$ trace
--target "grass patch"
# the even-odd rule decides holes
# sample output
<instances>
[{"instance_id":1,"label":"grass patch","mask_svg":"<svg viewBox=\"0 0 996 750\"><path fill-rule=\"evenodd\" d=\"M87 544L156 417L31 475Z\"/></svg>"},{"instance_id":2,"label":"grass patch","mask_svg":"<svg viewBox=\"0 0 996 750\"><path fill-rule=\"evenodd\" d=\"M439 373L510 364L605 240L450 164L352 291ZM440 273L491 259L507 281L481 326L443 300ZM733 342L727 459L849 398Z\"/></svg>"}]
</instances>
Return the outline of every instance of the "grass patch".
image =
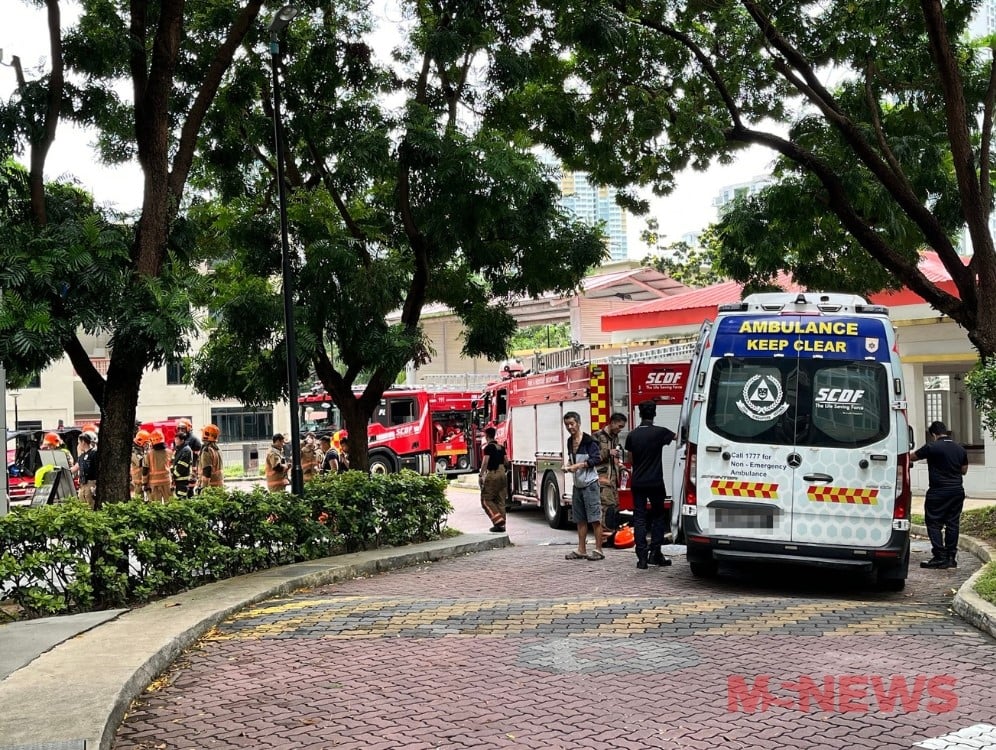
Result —
<instances>
[{"instance_id":1,"label":"grass patch","mask_svg":"<svg viewBox=\"0 0 996 750\"><path fill-rule=\"evenodd\" d=\"M975 588L975 592L981 597L991 604L996 604L996 562L991 562L986 567L982 575L976 583Z\"/></svg>"},{"instance_id":2,"label":"grass patch","mask_svg":"<svg viewBox=\"0 0 996 750\"><path fill-rule=\"evenodd\" d=\"M961 533L986 541L991 546L996 546L996 506L989 506L967 511L962 515L960 529Z\"/></svg>"}]
</instances>

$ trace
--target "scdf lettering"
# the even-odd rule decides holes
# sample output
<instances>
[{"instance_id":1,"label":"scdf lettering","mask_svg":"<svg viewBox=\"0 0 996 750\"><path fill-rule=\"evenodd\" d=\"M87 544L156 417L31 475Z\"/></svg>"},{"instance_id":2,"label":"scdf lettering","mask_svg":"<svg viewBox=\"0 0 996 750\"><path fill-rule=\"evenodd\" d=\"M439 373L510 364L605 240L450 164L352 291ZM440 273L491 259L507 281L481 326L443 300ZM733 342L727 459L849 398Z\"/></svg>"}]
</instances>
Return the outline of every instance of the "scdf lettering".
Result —
<instances>
[{"instance_id":1,"label":"scdf lettering","mask_svg":"<svg viewBox=\"0 0 996 750\"><path fill-rule=\"evenodd\" d=\"M852 404L858 402L864 395L865 391L860 389L819 388L817 395L816 402L831 403Z\"/></svg>"},{"instance_id":2,"label":"scdf lettering","mask_svg":"<svg viewBox=\"0 0 996 750\"><path fill-rule=\"evenodd\" d=\"M675 371L665 371L663 372L654 372L648 373L646 380L646 385L671 385L680 382L682 373Z\"/></svg>"}]
</instances>

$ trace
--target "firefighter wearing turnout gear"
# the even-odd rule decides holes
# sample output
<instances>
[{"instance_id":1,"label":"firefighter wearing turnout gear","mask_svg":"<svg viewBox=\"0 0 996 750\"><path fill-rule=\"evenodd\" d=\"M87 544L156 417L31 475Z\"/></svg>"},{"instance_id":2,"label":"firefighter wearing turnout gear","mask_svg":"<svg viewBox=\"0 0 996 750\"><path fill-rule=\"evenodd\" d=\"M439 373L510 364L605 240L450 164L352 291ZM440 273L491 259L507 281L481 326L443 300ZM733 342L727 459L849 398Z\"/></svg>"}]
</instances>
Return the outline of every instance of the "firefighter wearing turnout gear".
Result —
<instances>
[{"instance_id":1,"label":"firefighter wearing turnout gear","mask_svg":"<svg viewBox=\"0 0 996 750\"><path fill-rule=\"evenodd\" d=\"M136 434L133 443L131 455L131 468L130 472L131 482L131 493L132 497L139 496L144 496L143 485L143 463L150 437L150 433L147 430L139 429Z\"/></svg>"},{"instance_id":2,"label":"firefighter wearing turnout gear","mask_svg":"<svg viewBox=\"0 0 996 750\"><path fill-rule=\"evenodd\" d=\"M504 448L496 443L496 428L487 426L485 433L487 442L482 451L482 463L480 479L481 491L481 505L493 524L489 531L499 533L505 531L505 515L507 499L507 489L506 466L509 462Z\"/></svg>"},{"instance_id":3,"label":"firefighter wearing turnout gear","mask_svg":"<svg viewBox=\"0 0 996 750\"><path fill-rule=\"evenodd\" d=\"M193 427L192 421L186 418L181 418L175 421L176 434L181 435L184 442L190 449L192 454L191 471L191 480L188 487L188 496L192 496L193 490L197 483L199 462L199 458L202 447L202 441L192 433Z\"/></svg>"},{"instance_id":4,"label":"firefighter wearing turnout gear","mask_svg":"<svg viewBox=\"0 0 996 750\"><path fill-rule=\"evenodd\" d=\"M151 447L146 453L143 460L143 485L146 491L148 502L168 503L170 499L170 484L169 457L165 443L165 438L161 430L155 429L150 435L150 441Z\"/></svg>"},{"instance_id":5,"label":"firefighter wearing turnout gear","mask_svg":"<svg viewBox=\"0 0 996 750\"><path fill-rule=\"evenodd\" d=\"M92 434L84 432L79 438L81 449L76 467L79 483L78 498L86 502L91 509L95 506L96 486L96 480L98 469L98 454Z\"/></svg>"},{"instance_id":6,"label":"firefighter wearing turnout gear","mask_svg":"<svg viewBox=\"0 0 996 750\"><path fill-rule=\"evenodd\" d=\"M621 461L619 443L619 434L626 425L627 417L621 413L613 413L609 422L593 435L599 446L600 454L600 461L596 468L598 478L602 516L602 526L603 544L611 544L617 528Z\"/></svg>"},{"instance_id":7,"label":"firefighter wearing turnout gear","mask_svg":"<svg viewBox=\"0 0 996 750\"><path fill-rule=\"evenodd\" d=\"M173 481L175 498L186 499L190 496L193 462L193 451L187 441L187 437L177 432L174 437L174 452L172 464L170 471Z\"/></svg>"},{"instance_id":8,"label":"firefighter wearing turnout gear","mask_svg":"<svg viewBox=\"0 0 996 750\"><path fill-rule=\"evenodd\" d=\"M284 492L289 482L288 476L290 467L285 459L283 451L285 441L283 435L278 433L272 437L272 443L265 460L265 475L268 492Z\"/></svg>"},{"instance_id":9,"label":"firefighter wearing turnout gear","mask_svg":"<svg viewBox=\"0 0 996 750\"><path fill-rule=\"evenodd\" d=\"M224 487L224 475L222 458L217 442L220 435L220 430L216 425L210 424L202 429L203 446L199 460L199 473L198 486L202 489L206 487Z\"/></svg>"},{"instance_id":10,"label":"firefighter wearing turnout gear","mask_svg":"<svg viewBox=\"0 0 996 750\"><path fill-rule=\"evenodd\" d=\"M318 475L324 456L321 452L316 440L314 434L309 432L301 443L301 464L303 479L306 483Z\"/></svg>"}]
</instances>

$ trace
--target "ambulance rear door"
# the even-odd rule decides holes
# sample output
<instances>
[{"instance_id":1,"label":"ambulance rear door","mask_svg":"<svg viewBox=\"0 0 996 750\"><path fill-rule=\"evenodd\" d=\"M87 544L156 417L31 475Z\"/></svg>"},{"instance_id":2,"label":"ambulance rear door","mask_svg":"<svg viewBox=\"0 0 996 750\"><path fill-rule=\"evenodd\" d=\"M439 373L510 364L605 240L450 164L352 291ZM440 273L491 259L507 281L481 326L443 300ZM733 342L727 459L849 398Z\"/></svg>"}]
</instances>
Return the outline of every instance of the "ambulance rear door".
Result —
<instances>
[{"instance_id":1,"label":"ambulance rear door","mask_svg":"<svg viewBox=\"0 0 996 750\"><path fill-rule=\"evenodd\" d=\"M702 534L713 537L784 542L791 542L793 495L796 469L789 459L795 451L795 426L788 412L796 397L797 354L788 341L764 333L767 317L730 316L718 320L709 355L708 385L703 413L696 415L698 431L692 437L696 456L697 524Z\"/></svg>"},{"instance_id":2,"label":"ambulance rear door","mask_svg":"<svg viewBox=\"0 0 996 750\"><path fill-rule=\"evenodd\" d=\"M797 465L794 480L792 519L792 540L799 543L854 547L882 547L890 541L897 477L897 443L890 400L891 384L889 331L881 318L843 317L830 319L834 334L800 334L795 345L799 350L797 406L793 406L796 426L796 449L789 460Z\"/></svg>"}]
</instances>

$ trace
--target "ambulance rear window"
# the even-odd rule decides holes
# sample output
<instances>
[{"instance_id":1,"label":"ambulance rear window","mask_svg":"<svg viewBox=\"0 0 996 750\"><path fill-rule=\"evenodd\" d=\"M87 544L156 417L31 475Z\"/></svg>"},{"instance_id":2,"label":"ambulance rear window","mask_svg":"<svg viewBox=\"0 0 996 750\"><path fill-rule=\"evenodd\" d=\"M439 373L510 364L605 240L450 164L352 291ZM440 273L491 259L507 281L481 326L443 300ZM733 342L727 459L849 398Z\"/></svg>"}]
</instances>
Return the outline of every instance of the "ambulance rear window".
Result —
<instances>
[{"instance_id":1,"label":"ambulance rear window","mask_svg":"<svg viewBox=\"0 0 996 750\"><path fill-rule=\"evenodd\" d=\"M706 407L707 428L732 441L781 445L851 448L871 444L885 437L889 433L890 418L887 371L881 364L873 362L811 359L726 357L715 360Z\"/></svg>"},{"instance_id":2,"label":"ambulance rear window","mask_svg":"<svg viewBox=\"0 0 996 750\"><path fill-rule=\"evenodd\" d=\"M833 363L827 362L814 372L811 392L813 430L809 444L837 446L863 445L880 439L888 433L889 415L887 384L883 366L872 363Z\"/></svg>"}]
</instances>

